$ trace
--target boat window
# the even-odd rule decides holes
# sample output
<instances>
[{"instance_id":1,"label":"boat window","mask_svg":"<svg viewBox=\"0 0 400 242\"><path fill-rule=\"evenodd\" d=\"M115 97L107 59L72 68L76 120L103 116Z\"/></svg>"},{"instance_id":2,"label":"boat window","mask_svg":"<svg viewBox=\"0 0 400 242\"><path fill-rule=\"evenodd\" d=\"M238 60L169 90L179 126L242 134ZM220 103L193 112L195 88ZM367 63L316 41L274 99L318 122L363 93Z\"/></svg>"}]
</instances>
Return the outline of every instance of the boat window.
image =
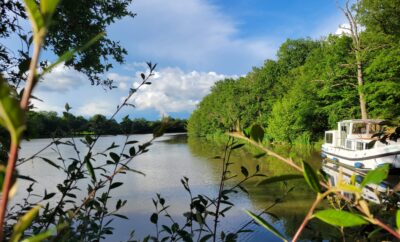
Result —
<instances>
[{"instance_id":1,"label":"boat window","mask_svg":"<svg viewBox=\"0 0 400 242\"><path fill-rule=\"evenodd\" d=\"M332 144L333 142L333 134L331 133L326 133L325 136L325 143L327 143Z\"/></svg>"},{"instance_id":2,"label":"boat window","mask_svg":"<svg viewBox=\"0 0 400 242\"><path fill-rule=\"evenodd\" d=\"M363 150L364 148L364 143L360 142L357 142L356 145L356 149L359 150Z\"/></svg>"},{"instance_id":3,"label":"boat window","mask_svg":"<svg viewBox=\"0 0 400 242\"><path fill-rule=\"evenodd\" d=\"M346 143L346 148L348 149L352 149L352 141L347 140Z\"/></svg>"},{"instance_id":4,"label":"boat window","mask_svg":"<svg viewBox=\"0 0 400 242\"><path fill-rule=\"evenodd\" d=\"M381 128L382 127L378 124L369 124L369 133L372 134L380 132Z\"/></svg>"},{"instance_id":5,"label":"boat window","mask_svg":"<svg viewBox=\"0 0 400 242\"><path fill-rule=\"evenodd\" d=\"M366 134L366 123L353 123L352 135L353 134Z\"/></svg>"}]
</instances>

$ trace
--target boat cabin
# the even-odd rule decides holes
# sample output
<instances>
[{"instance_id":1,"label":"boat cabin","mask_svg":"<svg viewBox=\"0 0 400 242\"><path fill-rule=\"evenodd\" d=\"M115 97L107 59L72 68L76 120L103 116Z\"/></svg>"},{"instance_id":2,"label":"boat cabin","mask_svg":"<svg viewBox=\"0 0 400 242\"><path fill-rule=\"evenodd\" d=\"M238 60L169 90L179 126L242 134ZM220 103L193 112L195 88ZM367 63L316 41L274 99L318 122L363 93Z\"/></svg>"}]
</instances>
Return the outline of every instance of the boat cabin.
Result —
<instances>
[{"instance_id":1,"label":"boat cabin","mask_svg":"<svg viewBox=\"0 0 400 242\"><path fill-rule=\"evenodd\" d=\"M373 139L370 137L374 134L380 132L381 128L381 124L380 123L384 120L368 119L365 120L360 119L356 120L345 120L338 123L338 130L325 131L325 145L334 147L338 147L350 150L363 150L372 148L369 144Z\"/></svg>"}]
</instances>

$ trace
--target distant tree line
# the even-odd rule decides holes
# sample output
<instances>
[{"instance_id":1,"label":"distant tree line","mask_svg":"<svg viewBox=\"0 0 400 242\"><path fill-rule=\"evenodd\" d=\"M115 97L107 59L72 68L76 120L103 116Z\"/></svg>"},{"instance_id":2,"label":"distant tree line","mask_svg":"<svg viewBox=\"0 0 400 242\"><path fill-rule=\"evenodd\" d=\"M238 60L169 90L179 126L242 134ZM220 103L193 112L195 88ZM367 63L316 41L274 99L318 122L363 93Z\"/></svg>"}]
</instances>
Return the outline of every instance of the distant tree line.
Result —
<instances>
[{"instance_id":1,"label":"distant tree line","mask_svg":"<svg viewBox=\"0 0 400 242\"><path fill-rule=\"evenodd\" d=\"M152 133L155 129L161 125L161 122L166 122L166 132L172 133L175 132L186 132L186 120L170 118L163 118L163 121L159 120L155 121L149 121L143 118L129 119L129 117L124 117L119 123L114 119L108 119L105 115L97 114L88 119L87 119L82 116L75 116L68 112L64 112L62 116L58 116L56 112L40 111L41 112L28 111L27 126L25 137L29 138L62 137L74 135L93 134L109 135L128 134L141 134Z\"/></svg>"},{"instance_id":2,"label":"distant tree line","mask_svg":"<svg viewBox=\"0 0 400 242\"><path fill-rule=\"evenodd\" d=\"M347 34L329 36L323 39L315 40L309 38L289 39L280 46L276 60L266 60L263 66L254 68L245 76L238 79L227 79L216 82L211 91L200 103L188 121L188 131L190 135L199 136L217 135L228 130L241 130L255 123L262 125L266 131L266 139L292 143L319 139L323 131L336 126L336 122L345 119L361 118L360 101L360 93L364 95L369 118L380 118L394 120L400 120L400 27L399 0L363 0L354 5L352 13L358 27L357 40L351 33L351 29L347 29ZM358 79L362 73L363 85L359 86Z\"/></svg>"}]
</instances>

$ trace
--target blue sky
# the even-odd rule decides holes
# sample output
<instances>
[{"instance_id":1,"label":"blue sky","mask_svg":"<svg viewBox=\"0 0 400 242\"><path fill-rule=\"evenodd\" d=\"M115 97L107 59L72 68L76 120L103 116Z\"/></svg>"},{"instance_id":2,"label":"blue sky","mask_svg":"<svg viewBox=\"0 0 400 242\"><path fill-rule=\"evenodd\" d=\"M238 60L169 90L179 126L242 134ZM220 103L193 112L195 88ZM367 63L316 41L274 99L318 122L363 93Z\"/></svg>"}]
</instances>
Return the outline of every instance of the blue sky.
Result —
<instances>
[{"instance_id":1,"label":"blue sky","mask_svg":"<svg viewBox=\"0 0 400 242\"><path fill-rule=\"evenodd\" d=\"M116 119L128 115L132 118L142 117L153 120L165 115L182 118L187 118L200 100L207 94L215 81L230 77L234 78L246 74L254 66L260 66L267 59L274 59L277 49L288 38L310 37L317 39L337 31L340 24L345 23L345 18L337 7L335 0L230 0L135 0L129 8L138 15L133 19L125 18L109 27L108 34L113 40L119 40L129 53L125 64L117 66L104 76L113 78L118 88L108 92L101 87L91 86L85 76L74 70L61 66L46 76L33 94L44 100L44 102L34 102L39 110L49 110L61 112L66 101L74 108L70 111L76 115L90 116L99 113L110 115L126 95L130 87L137 85L140 72L145 70L144 62L151 61L158 64L157 72L152 81L152 85L140 90L131 102L138 108L125 108Z\"/></svg>"}]
</instances>

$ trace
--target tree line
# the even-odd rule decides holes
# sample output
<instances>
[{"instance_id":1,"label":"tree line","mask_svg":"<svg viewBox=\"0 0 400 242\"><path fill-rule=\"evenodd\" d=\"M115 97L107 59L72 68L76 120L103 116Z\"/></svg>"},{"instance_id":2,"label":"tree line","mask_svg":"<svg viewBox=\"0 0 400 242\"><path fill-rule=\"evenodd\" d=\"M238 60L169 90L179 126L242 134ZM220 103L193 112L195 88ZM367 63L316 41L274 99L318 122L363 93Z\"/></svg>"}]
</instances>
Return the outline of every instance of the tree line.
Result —
<instances>
[{"instance_id":1,"label":"tree line","mask_svg":"<svg viewBox=\"0 0 400 242\"><path fill-rule=\"evenodd\" d=\"M165 131L170 133L177 132L186 132L186 120L180 119L176 119L168 117L161 120L154 121L150 121L143 118L130 119L128 116L124 117L119 123L114 119L108 119L105 115L97 114L87 119L82 116L75 116L68 112L63 112L63 116L58 116L56 112L42 111L38 112L30 111L27 114L27 129L24 137L31 138L64 137L74 135L94 134L107 135L130 134L140 134L153 133L153 131L163 123L166 124Z\"/></svg>"},{"instance_id":2,"label":"tree line","mask_svg":"<svg viewBox=\"0 0 400 242\"><path fill-rule=\"evenodd\" d=\"M362 101L365 101L363 117L380 118L398 121L400 117L400 16L400 0L363 0L351 7L342 9L349 20L350 28L344 27L344 33L340 35L330 35L325 38L316 40L311 38L289 39L280 46L276 60L267 59L262 67L255 67L245 76L238 79L227 79L216 82L211 91L200 103L189 119L188 124L189 135L206 136L218 135L229 130L242 130L254 124L261 124L266 129L266 139L281 142L306 142L319 139L324 130L335 127L338 121L346 119L361 118Z\"/></svg>"}]
</instances>

